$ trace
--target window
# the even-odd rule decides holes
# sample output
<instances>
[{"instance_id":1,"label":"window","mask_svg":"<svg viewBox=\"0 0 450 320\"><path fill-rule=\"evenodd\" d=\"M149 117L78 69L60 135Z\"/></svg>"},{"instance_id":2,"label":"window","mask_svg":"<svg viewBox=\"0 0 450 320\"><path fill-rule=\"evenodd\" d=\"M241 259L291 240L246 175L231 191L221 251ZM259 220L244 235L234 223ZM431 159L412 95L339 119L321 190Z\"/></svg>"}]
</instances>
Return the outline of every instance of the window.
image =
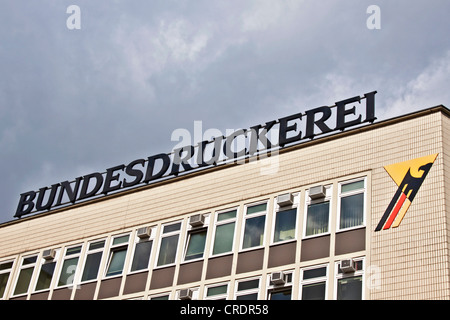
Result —
<instances>
[{"instance_id":1,"label":"window","mask_svg":"<svg viewBox=\"0 0 450 320\"><path fill-rule=\"evenodd\" d=\"M131 272L142 270L148 268L151 253L152 249L153 241L154 240L148 239L144 240L140 240L140 241L136 243L134 253L133 260L131 266Z\"/></svg>"},{"instance_id":2,"label":"window","mask_svg":"<svg viewBox=\"0 0 450 320\"><path fill-rule=\"evenodd\" d=\"M54 259L48 260L43 259L39 273L38 279L36 284L35 291L37 291L49 289L52 281L53 275L55 270L56 262Z\"/></svg>"},{"instance_id":3,"label":"window","mask_svg":"<svg viewBox=\"0 0 450 320\"><path fill-rule=\"evenodd\" d=\"M301 284L301 300L326 300L327 284L327 277L328 265L323 266L316 266L312 268L306 268L301 271L301 275L302 279Z\"/></svg>"},{"instance_id":4,"label":"window","mask_svg":"<svg viewBox=\"0 0 450 320\"><path fill-rule=\"evenodd\" d=\"M206 295L205 299L208 300L226 300L228 295L228 284L222 284L218 285L217 284L206 287Z\"/></svg>"},{"instance_id":5,"label":"window","mask_svg":"<svg viewBox=\"0 0 450 320\"><path fill-rule=\"evenodd\" d=\"M88 250L86 256L86 260L85 260L83 272L81 280L83 282L97 279L100 265L104 250L105 240L97 240L99 241L90 242L88 245Z\"/></svg>"},{"instance_id":6,"label":"window","mask_svg":"<svg viewBox=\"0 0 450 320\"><path fill-rule=\"evenodd\" d=\"M293 271L285 271L281 274L283 274L284 284L274 284L272 281L272 274L268 274L267 285L268 283L268 300L292 300L292 287Z\"/></svg>"},{"instance_id":7,"label":"window","mask_svg":"<svg viewBox=\"0 0 450 320\"><path fill-rule=\"evenodd\" d=\"M365 183L365 179L360 179L338 184L340 191L339 198L340 202L339 209L339 229L343 229L355 227L364 225L365 191L366 190Z\"/></svg>"},{"instance_id":8,"label":"window","mask_svg":"<svg viewBox=\"0 0 450 320\"><path fill-rule=\"evenodd\" d=\"M75 275L77 268L82 246L78 245L73 247L66 248L64 258L64 260L59 277L58 286L72 285L73 281L74 281Z\"/></svg>"},{"instance_id":9,"label":"window","mask_svg":"<svg viewBox=\"0 0 450 320\"><path fill-rule=\"evenodd\" d=\"M354 260L355 272L347 273L343 273L339 266L339 261L337 264L337 279L336 300L361 300L363 297L363 263L364 263L363 259L357 259L359 260Z\"/></svg>"},{"instance_id":10,"label":"window","mask_svg":"<svg viewBox=\"0 0 450 320\"><path fill-rule=\"evenodd\" d=\"M186 250L185 255L185 261L202 258L203 256L205 245L207 233L207 228L202 228L202 229L190 231L188 234L188 238Z\"/></svg>"},{"instance_id":11,"label":"window","mask_svg":"<svg viewBox=\"0 0 450 320\"><path fill-rule=\"evenodd\" d=\"M261 246L263 245L264 237L265 220L266 216L267 203L262 203L264 204L260 204L247 207L245 218L245 224L243 240L242 245L242 249L246 249Z\"/></svg>"},{"instance_id":12,"label":"window","mask_svg":"<svg viewBox=\"0 0 450 320\"><path fill-rule=\"evenodd\" d=\"M32 256L30 256L22 258L22 262L14 291L14 295L18 295L27 293L33 274L37 259L36 255Z\"/></svg>"},{"instance_id":13,"label":"window","mask_svg":"<svg viewBox=\"0 0 450 320\"><path fill-rule=\"evenodd\" d=\"M3 261L5 262L0 262L0 299L2 299L6 290L6 288L8 284L9 277L11 273L13 264L13 261Z\"/></svg>"},{"instance_id":14,"label":"window","mask_svg":"<svg viewBox=\"0 0 450 320\"><path fill-rule=\"evenodd\" d=\"M259 278L255 279L239 281L238 280L236 291L236 300L257 300L258 296L260 280Z\"/></svg>"},{"instance_id":15,"label":"window","mask_svg":"<svg viewBox=\"0 0 450 320\"><path fill-rule=\"evenodd\" d=\"M311 236L320 234L325 233L329 231L330 204L331 194L331 186L325 187L326 193L324 197L317 199L312 199L308 196L309 192L307 194L307 208L306 221L305 236Z\"/></svg>"},{"instance_id":16,"label":"window","mask_svg":"<svg viewBox=\"0 0 450 320\"><path fill-rule=\"evenodd\" d=\"M181 229L181 222L176 222L178 223L174 223L162 226L162 233L157 262L157 267L175 263L178 245L180 229Z\"/></svg>"},{"instance_id":17,"label":"window","mask_svg":"<svg viewBox=\"0 0 450 320\"><path fill-rule=\"evenodd\" d=\"M223 212L216 214L216 225L215 229L213 250L212 255L217 255L227 253L232 251L233 247L235 229L237 210L231 210L229 211Z\"/></svg>"},{"instance_id":18,"label":"window","mask_svg":"<svg viewBox=\"0 0 450 320\"><path fill-rule=\"evenodd\" d=\"M129 239L129 235L120 235L122 236L117 236L113 238L110 250L107 267L105 276L108 277L122 274L124 266L127 253Z\"/></svg>"},{"instance_id":19,"label":"window","mask_svg":"<svg viewBox=\"0 0 450 320\"><path fill-rule=\"evenodd\" d=\"M150 300L157 300L161 301L165 300L169 300L169 295L167 292L166 294L154 295L149 297Z\"/></svg>"},{"instance_id":20,"label":"window","mask_svg":"<svg viewBox=\"0 0 450 320\"><path fill-rule=\"evenodd\" d=\"M297 208L292 209L280 211L276 213L275 222L274 236L273 243L284 241L295 239Z\"/></svg>"}]
</instances>

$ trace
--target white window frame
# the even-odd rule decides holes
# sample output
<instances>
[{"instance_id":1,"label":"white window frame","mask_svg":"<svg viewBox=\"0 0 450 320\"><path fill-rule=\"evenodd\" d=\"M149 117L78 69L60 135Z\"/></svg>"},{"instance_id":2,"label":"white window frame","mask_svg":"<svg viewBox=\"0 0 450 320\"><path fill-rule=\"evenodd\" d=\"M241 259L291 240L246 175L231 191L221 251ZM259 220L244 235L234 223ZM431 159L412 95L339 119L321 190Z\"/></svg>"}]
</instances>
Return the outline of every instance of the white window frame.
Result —
<instances>
[{"instance_id":1,"label":"white window frame","mask_svg":"<svg viewBox=\"0 0 450 320\"><path fill-rule=\"evenodd\" d=\"M272 225L270 245L272 245L286 243L298 240L298 230L300 222L299 210L300 196L300 192L292 192L294 201L292 205L291 206L287 206L281 207L277 204L276 199L278 198L275 198L274 203L274 212L272 216ZM275 236L276 218L279 212L287 211L295 209L296 211L296 217L294 237L293 239L284 240L275 242Z\"/></svg>"},{"instance_id":2,"label":"white window frame","mask_svg":"<svg viewBox=\"0 0 450 320\"><path fill-rule=\"evenodd\" d=\"M184 220L175 220L177 221L173 221L161 224L159 232L159 236L158 239L156 256L154 260L154 269L166 268L167 267L176 265L178 256L179 254L180 242L182 242L181 235L182 229L183 231L183 226ZM165 264L158 266L158 261L161 249L161 246L163 238L172 236L176 235L178 234L177 248L176 249L174 261L173 263ZM177 230L164 233L164 227L169 225L178 224L176 223L180 223L180 228Z\"/></svg>"},{"instance_id":3,"label":"white window frame","mask_svg":"<svg viewBox=\"0 0 450 320\"><path fill-rule=\"evenodd\" d=\"M271 294L279 292L289 288L291 289L291 300L293 300L294 294L293 290L294 278L294 270L290 269L288 270L282 270L282 271L286 277L290 276L290 280L287 280L285 284L283 285L275 285L271 284L271 274L276 271L269 272L267 275L266 284L266 292L267 296L266 299L270 301Z\"/></svg>"},{"instance_id":4,"label":"white window frame","mask_svg":"<svg viewBox=\"0 0 450 320\"><path fill-rule=\"evenodd\" d=\"M116 277L121 277L124 273L127 267L127 262L129 254L129 249L131 237L131 235L128 231L128 233L124 233L111 236L109 244L108 253L106 256L107 261L106 259L105 267L103 273L103 279L108 279ZM124 262L124 265L120 274L108 275L107 274L109 268L112 261L113 255L114 257L113 252L114 252L125 246L126 246L126 250ZM124 237L124 236L128 236L128 240L129 241L113 245L114 239Z\"/></svg>"},{"instance_id":5,"label":"white window frame","mask_svg":"<svg viewBox=\"0 0 450 320\"><path fill-rule=\"evenodd\" d=\"M328 300L329 280L329 273L330 269L328 263L324 264L322 264L311 266L305 267L300 269L300 277L299 296L299 300L302 300L303 286L306 285L325 282L325 300ZM326 267L326 272L325 276L308 279L304 280L304 271L312 270Z\"/></svg>"},{"instance_id":6,"label":"white window frame","mask_svg":"<svg viewBox=\"0 0 450 320\"><path fill-rule=\"evenodd\" d=\"M29 291L30 293L30 288L34 288L34 280L37 268L36 267L39 260L39 256L38 252L33 254L27 254L21 257L21 261L20 266L17 271L15 276L13 289L11 293L12 297L16 297L28 295ZM29 282L28 285L27 291L24 293L14 294L15 291L17 286L20 274L23 269L27 269L28 268L33 268L32 274ZM33 258L31 257L36 257L36 261L33 262L26 265L23 264L25 259L29 258Z\"/></svg>"},{"instance_id":7,"label":"white window frame","mask_svg":"<svg viewBox=\"0 0 450 320\"><path fill-rule=\"evenodd\" d=\"M356 270L355 272L344 274L346 273L338 273L339 266L341 260L335 262L335 266L334 295L334 300L338 299L337 298L338 283L340 279L343 279L356 277L361 276L362 279L361 284L362 287L361 300L365 300L365 272L366 266L365 262L365 257L354 257L356 258L352 258L354 262L357 262L362 261L362 269L360 270Z\"/></svg>"},{"instance_id":8,"label":"white window frame","mask_svg":"<svg viewBox=\"0 0 450 320\"><path fill-rule=\"evenodd\" d=\"M98 280L101 275L102 265L103 260L105 256L105 251L107 244L107 239L105 238L100 238L102 239L97 239L89 241L86 244L86 248L84 253L83 254L83 261L81 265L81 268L79 276L79 282L82 284L93 282ZM97 271L97 275L94 279L86 280L83 281L82 278L86 265L87 259L90 254L94 254L99 252L102 252L100 260L100 263ZM94 243L100 242L102 241L104 242L103 247L94 249L89 249L90 245Z\"/></svg>"},{"instance_id":9,"label":"white window frame","mask_svg":"<svg viewBox=\"0 0 450 320\"><path fill-rule=\"evenodd\" d=\"M149 270L151 263L152 256L154 253L155 242L157 229L157 226L152 226L151 229L151 233L149 238L147 239L140 239L137 235L137 229L135 234L134 235L134 241L131 241L132 249L130 253L130 262L128 268L128 274L132 274L142 272L146 270ZM132 266L136 249L137 245L140 243L144 242L148 242L151 241L152 243L150 251L149 259L148 263L147 268L131 271Z\"/></svg>"},{"instance_id":10,"label":"white window frame","mask_svg":"<svg viewBox=\"0 0 450 320\"><path fill-rule=\"evenodd\" d=\"M210 257L218 257L231 254L233 253L235 248L236 242L236 234L237 226L238 220L237 222L239 211L239 207L233 207L228 209L222 210L215 212L214 217L214 227L212 233L210 249ZM218 226L224 225L227 224L231 224L229 223L234 223L234 229L233 233L232 246L230 251L217 254L214 254L214 250L216 231ZM233 218L225 219L227 220L218 221L218 216L223 213L231 212L232 211L236 211L236 216Z\"/></svg>"},{"instance_id":11,"label":"white window frame","mask_svg":"<svg viewBox=\"0 0 450 320\"><path fill-rule=\"evenodd\" d=\"M206 285L205 284L204 291L204 300L220 300L224 299L227 300L228 298L230 287L230 283L228 282L223 282L221 283L217 283ZM226 293L216 295L207 297L208 289L217 287L221 287L222 286L226 286L227 288Z\"/></svg>"},{"instance_id":12,"label":"white window frame","mask_svg":"<svg viewBox=\"0 0 450 320\"><path fill-rule=\"evenodd\" d=\"M251 203L244 205L243 216L243 221L241 229L240 242L240 252L250 251L262 248L265 246L266 237L268 220L269 204L269 200L264 200L257 202ZM244 242L245 231L247 220L261 216L265 216L263 236L261 245L247 248L243 248ZM257 206L262 204L266 204L266 210L253 214L247 216L247 211L249 207Z\"/></svg>"},{"instance_id":13,"label":"white window frame","mask_svg":"<svg viewBox=\"0 0 450 320\"><path fill-rule=\"evenodd\" d=\"M338 182L338 200L337 211L336 228L337 232L344 231L361 228L366 226L367 200L367 178L366 176L360 177L348 180ZM345 228L340 229L341 211L341 199L348 196L354 195L363 193L364 197L363 212L363 222L361 225ZM342 194L341 190L342 186L351 183L357 182L362 180L364 181L364 188L360 189L353 190Z\"/></svg>"},{"instance_id":14,"label":"white window frame","mask_svg":"<svg viewBox=\"0 0 450 320\"><path fill-rule=\"evenodd\" d=\"M238 297L241 296L257 293L257 300L259 300L261 295L261 283L262 277L260 276L256 276L258 277L254 277L239 279L235 280L234 293L233 300L237 300ZM241 291L238 290L239 284L239 283L244 282L251 281L254 280L258 280L258 287Z\"/></svg>"},{"instance_id":15,"label":"white window frame","mask_svg":"<svg viewBox=\"0 0 450 320\"><path fill-rule=\"evenodd\" d=\"M82 243L78 243L78 244L67 246L60 252L64 252L62 253L60 258L59 265L55 273L57 272L56 277L55 287L58 288L70 287L74 286L77 282L78 277L80 273L81 258L83 250L83 245ZM62 273L62 269L64 265L65 260L66 260L70 259L78 257L77 265L73 275L73 280L71 284L67 284L59 285L60 278ZM70 249L77 248L75 247L80 247L80 252L71 254L68 257L66 252Z\"/></svg>"},{"instance_id":16,"label":"white window frame","mask_svg":"<svg viewBox=\"0 0 450 320\"><path fill-rule=\"evenodd\" d=\"M327 235L331 234L331 223L332 219L331 219L333 204L333 184L329 183L323 184L326 191L326 195L324 199L319 201L317 200L311 200L309 196L309 188L306 189L305 194L304 212L303 223L302 239L307 239ZM328 224L328 231L324 232L318 234L306 235L307 227L308 207L310 204L314 204L319 203L326 202L329 201Z\"/></svg>"},{"instance_id":17,"label":"white window frame","mask_svg":"<svg viewBox=\"0 0 450 320\"><path fill-rule=\"evenodd\" d=\"M58 264L60 259L61 249L62 248L58 248L53 250L55 250L55 256L53 260L52 260L55 264L55 266L52 277L51 282L49 287L45 289L37 290L36 287L38 283L40 273L43 265L45 264L52 263L47 261L42 257L40 258L38 270L36 274L36 279L32 293L44 292L49 290L55 285L56 279L57 277L58 279Z\"/></svg>"},{"instance_id":18,"label":"white window frame","mask_svg":"<svg viewBox=\"0 0 450 320\"><path fill-rule=\"evenodd\" d=\"M11 284L11 280L13 277L13 271L15 268L16 263L16 259L6 259L8 260L0 261L0 265L7 264L11 263L11 267L3 270L0 270L0 274L2 274L9 273L7 283L6 281L5 289L3 295L4 296L0 296L0 300L3 300L8 294L8 290Z\"/></svg>"}]
</instances>

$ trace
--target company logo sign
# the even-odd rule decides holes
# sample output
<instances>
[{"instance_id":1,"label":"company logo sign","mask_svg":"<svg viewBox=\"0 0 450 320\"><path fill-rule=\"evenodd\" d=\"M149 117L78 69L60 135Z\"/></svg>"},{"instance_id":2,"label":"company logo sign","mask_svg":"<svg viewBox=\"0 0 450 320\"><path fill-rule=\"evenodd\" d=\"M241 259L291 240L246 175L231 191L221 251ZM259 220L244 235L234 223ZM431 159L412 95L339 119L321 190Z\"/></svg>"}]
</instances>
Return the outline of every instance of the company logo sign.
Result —
<instances>
[{"instance_id":1,"label":"company logo sign","mask_svg":"<svg viewBox=\"0 0 450 320\"><path fill-rule=\"evenodd\" d=\"M219 136L209 140L202 141L196 145L189 145L174 149L173 152L154 155L147 158L136 159L128 164L121 164L107 169L105 173L95 172L84 176L78 177L73 181L65 181L21 194L14 217L20 218L25 215L63 207L129 189L167 179L191 172L230 163L238 163L250 158L261 157L263 152L267 153L313 139L317 136L342 131L348 128L375 121L375 98L376 90L361 97L357 96L336 102L334 106L323 106L254 126L248 129L239 129L227 136ZM233 146L239 138L245 140L244 147L239 150L233 150ZM279 141L269 141L269 133L275 136ZM361 100L365 100L365 106L355 107L361 104Z\"/></svg>"},{"instance_id":2,"label":"company logo sign","mask_svg":"<svg viewBox=\"0 0 450 320\"><path fill-rule=\"evenodd\" d=\"M402 221L432 166L438 154L433 154L428 156L418 158L411 160L390 165L384 167L387 172L398 186L397 190L375 230L376 231L385 230L398 227Z\"/></svg>"}]
</instances>

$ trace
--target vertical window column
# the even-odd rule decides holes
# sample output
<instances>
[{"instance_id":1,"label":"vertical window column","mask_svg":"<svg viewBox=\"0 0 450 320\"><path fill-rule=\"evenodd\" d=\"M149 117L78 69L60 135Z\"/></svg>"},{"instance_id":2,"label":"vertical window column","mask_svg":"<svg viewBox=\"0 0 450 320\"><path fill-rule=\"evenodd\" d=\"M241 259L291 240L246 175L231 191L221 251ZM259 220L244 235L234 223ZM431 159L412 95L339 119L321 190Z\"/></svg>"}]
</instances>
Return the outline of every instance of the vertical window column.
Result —
<instances>
[{"instance_id":1,"label":"vertical window column","mask_svg":"<svg viewBox=\"0 0 450 320\"><path fill-rule=\"evenodd\" d=\"M214 236L214 242L212 248L212 256L217 255L229 253L233 250L234 239L236 220L237 212L236 208L228 211L216 213L216 218Z\"/></svg>"},{"instance_id":2,"label":"vertical window column","mask_svg":"<svg viewBox=\"0 0 450 320\"><path fill-rule=\"evenodd\" d=\"M13 261L3 261L5 262L0 262L0 299L3 299L5 294L6 290L9 280L13 265Z\"/></svg>"},{"instance_id":3,"label":"vertical window column","mask_svg":"<svg viewBox=\"0 0 450 320\"><path fill-rule=\"evenodd\" d=\"M82 247L81 245L72 247L66 248L64 257L64 261L61 269L58 281L58 287L69 286L73 284L76 274L80 255Z\"/></svg>"},{"instance_id":4,"label":"vertical window column","mask_svg":"<svg viewBox=\"0 0 450 320\"><path fill-rule=\"evenodd\" d=\"M317 186L309 189L306 194L307 198L306 205L306 216L305 231L304 235L307 237L321 234L329 232L330 208L330 202L332 194L332 186Z\"/></svg>"},{"instance_id":5,"label":"vertical window column","mask_svg":"<svg viewBox=\"0 0 450 320\"><path fill-rule=\"evenodd\" d=\"M176 260L176 257L178 249L178 245L181 228L182 222L167 224L162 226L160 245L159 247L157 263L157 267L174 264Z\"/></svg>"},{"instance_id":6,"label":"vertical window column","mask_svg":"<svg viewBox=\"0 0 450 320\"><path fill-rule=\"evenodd\" d=\"M89 243L84 264L83 273L82 272L81 282L85 282L95 280L97 279L100 266L103 255L105 243L105 240L97 240Z\"/></svg>"},{"instance_id":7,"label":"vertical window column","mask_svg":"<svg viewBox=\"0 0 450 320\"><path fill-rule=\"evenodd\" d=\"M32 255L34 256L23 257L22 262L16 282L14 291L13 295L17 295L26 294L28 291L29 287L37 261L37 255Z\"/></svg>"},{"instance_id":8,"label":"vertical window column","mask_svg":"<svg viewBox=\"0 0 450 320\"><path fill-rule=\"evenodd\" d=\"M261 203L263 204L254 205L246 207L245 217L244 218L245 220L244 225L245 223L242 245L242 249L247 249L261 246L264 244L265 228L267 205L267 203Z\"/></svg>"},{"instance_id":9,"label":"vertical window column","mask_svg":"<svg viewBox=\"0 0 450 320\"><path fill-rule=\"evenodd\" d=\"M118 275L122 274L126 258L128 247L129 239L129 235L114 236L113 238L109 254L108 262L106 270L105 277L109 277Z\"/></svg>"},{"instance_id":10,"label":"vertical window column","mask_svg":"<svg viewBox=\"0 0 450 320\"><path fill-rule=\"evenodd\" d=\"M365 205L366 183L366 179L357 179L357 180L339 183L339 222L338 229L340 230L354 227L363 226L365 223Z\"/></svg>"}]
</instances>

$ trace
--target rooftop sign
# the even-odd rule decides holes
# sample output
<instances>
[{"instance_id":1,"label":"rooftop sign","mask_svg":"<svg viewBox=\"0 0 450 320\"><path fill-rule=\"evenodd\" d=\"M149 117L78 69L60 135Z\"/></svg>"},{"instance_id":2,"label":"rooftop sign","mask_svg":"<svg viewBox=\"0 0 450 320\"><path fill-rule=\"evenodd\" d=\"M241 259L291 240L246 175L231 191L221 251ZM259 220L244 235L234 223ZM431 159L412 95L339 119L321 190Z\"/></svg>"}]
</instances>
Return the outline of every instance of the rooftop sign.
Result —
<instances>
[{"instance_id":1,"label":"rooftop sign","mask_svg":"<svg viewBox=\"0 0 450 320\"><path fill-rule=\"evenodd\" d=\"M73 181L65 181L41 188L37 191L29 191L21 194L14 218L19 218L23 216L63 207L99 197L178 176L189 172L249 158L273 150L278 150L301 142L305 140L310 140L320 135L330 134L366 123L372 123L376 120L375 113L375 98L376 90L361 97L357 96L337 102L332 106L322 106L300 113L267 122L263 125L257 125L247 129L240 129L227 136L216 137L210 141L203 141L196 145L191 145L178 148L170 153L163 153L151 156L146 159L137 159L127 164L121 164L108 169L103 173L96 172L78 177ZM238 150L232 148L238 138L246 138L246 146ZM268 138L269 133L277 133L277 139L276 143ZM361 104L361 100L365 100L365 109L357 108L357 103Z\"/></svg>"}]
</instances>

